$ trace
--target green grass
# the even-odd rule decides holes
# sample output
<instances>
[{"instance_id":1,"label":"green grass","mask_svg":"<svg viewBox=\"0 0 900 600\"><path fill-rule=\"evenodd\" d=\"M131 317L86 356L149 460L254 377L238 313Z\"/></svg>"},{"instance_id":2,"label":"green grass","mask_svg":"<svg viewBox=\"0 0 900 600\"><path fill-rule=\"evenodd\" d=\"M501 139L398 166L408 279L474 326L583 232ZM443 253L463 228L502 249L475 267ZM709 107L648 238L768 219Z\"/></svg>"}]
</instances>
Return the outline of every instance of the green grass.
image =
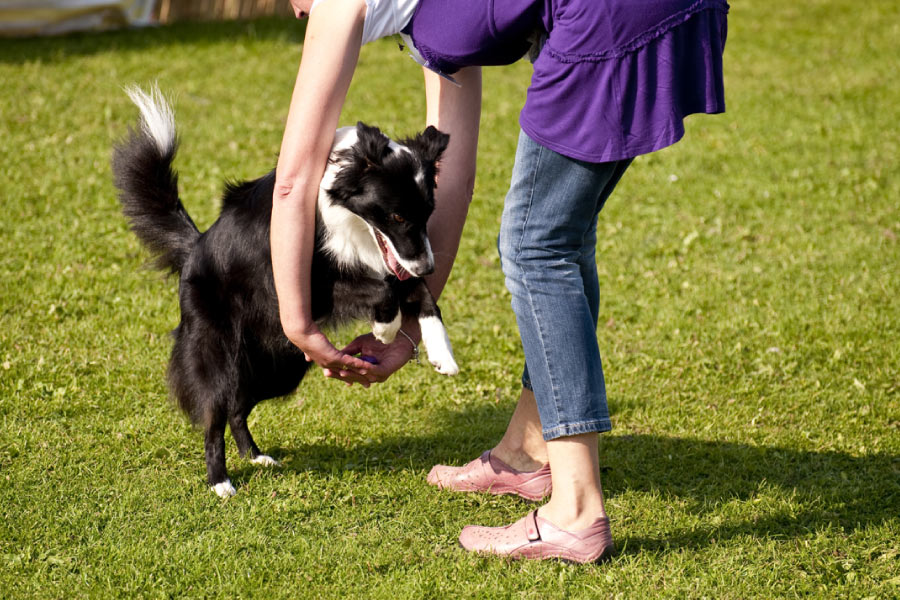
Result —
<instances>
[{"instance_id":1,"label":"green grass","mask_svg":"<svg viewBox=\"0 0 900 600\"><path fill-rule=\"evenodd\" d=\"M261 447L283 461L281 468L261 469L240 460L229 437L228 461L239 495L223 502L205 487L201 438L170 405L164 382L170 330L177 322L176 282L142 268L147 258L119 215L108 167L111 144L136 117L120 86L156 80L175 95L183 146L178 160L183 198L202 228L215 219L222 180L256 177L273 166L300 52L302 26L289 22L194 25L47 40L0 41L0 195L0 589L4 598L113 597L677 597L900 597L900 244L898 149L900 9L893 0L784 2L751 0L733 3L726 60L728 114L691 117L683 143L637 160L601 216L599 250L602 293L600 336L615 430L601 439L601 465L619 556L603 567L495 560L468 555L456 547L456 535L465 523L506 524L530 509L518 499L439 493L423 482L434 462L463 463L498 440L515 401L522 358L494 245L530 66L487 70L478 182L460 257L441 302L463 373L452 380L413 365L373 390L350 389L313 375L292 398L259 406L250 423ZM420 71L388 41L365 47L343 120L377 123L393 134L408 134L422 126L424 106Z\"/></svg>"}]
</instances>

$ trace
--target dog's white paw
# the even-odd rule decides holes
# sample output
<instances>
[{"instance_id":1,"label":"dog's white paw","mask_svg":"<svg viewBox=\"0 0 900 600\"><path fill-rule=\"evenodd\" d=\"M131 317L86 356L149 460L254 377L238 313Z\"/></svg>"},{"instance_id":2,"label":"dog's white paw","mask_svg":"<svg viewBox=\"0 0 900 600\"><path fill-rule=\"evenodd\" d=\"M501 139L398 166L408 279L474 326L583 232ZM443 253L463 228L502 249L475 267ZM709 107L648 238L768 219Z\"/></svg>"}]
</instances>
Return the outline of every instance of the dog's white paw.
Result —
<instances>
[{"instance_id":1,"label":"dog's white paw","mask_svg":"<svg viewBox=\"0 0 900 600\"><path fill-rule=\"evenodd\" d=\"M425 346L429 361L439 373L446 375L455 375L459 373L459 368L454 358L450 341L442 321L436 317L425 317L419 321L422 334L422 341Z\"/></svg>"},{"instance_id":2,"label":"dog's white paw","mask_svg":"<svg viewBox=\"0 0 900 600\"><path fill-rule=\"evenodd\" d=\"M448 345L444 344L439 344L435 347L433 344L430 348L426 347L429 361L438 372L445 375L455 375L459 373L459 368L454 358L452 351Z\"/></svg>"},{"instance_id":3,"label":"dog's white paw","mask_svg":"<svg viewBox=\"0 0 900 600\"><path fill-rule=\"evenodd\" d=\"M279 462L273 458L267 455L260 454L253 458L252 458L250 462L260 465L265 466L280 466Z\"/></svg>"},{"instance_id":4,"label":"dog's white paw","mask_svg":"<svg viewBox=\"0 0 900 600\"><path fill-rule=\"evenodd\" d=\"M391 333L387 332L378 331L378 329L373 326L373 334L376 339L383 344L387 345L393 342L396 337L396 332Z\"/></svg>"},{"instance_id":5,"label":"dog's white paw","mask_svg":"<svg viewBox=\"0 0 900 600\"><path fill-rule=\"evenodd\" d=\"M393 321L386 323L378 322L376 321L372 323L372 332L378 341L384 344L389 344L393 342L401 326L402 320L399 310Z\"/></svg>"},{"instance_id":6,"label":"dog's white paw","mask_svg":"<svg viewBox=\"0 0 900 600\"><path fill-rule=\"evenodd\" d=\"M236 495L236 491L228 478L226 480L210 487L219 497L224 498Z\"/></svg>"},{"instance_id":7,"label":"dog's white paw","mask_svg":"<svg viewBox=\"0 0 900 600\"><path fill-rule=\"evenodd\" d=\"M435 360L429 357L429 361L440 374L451 376L459 374L459 368L453 357L450 356L441 360Z\"/></svg>"}]
</instances>

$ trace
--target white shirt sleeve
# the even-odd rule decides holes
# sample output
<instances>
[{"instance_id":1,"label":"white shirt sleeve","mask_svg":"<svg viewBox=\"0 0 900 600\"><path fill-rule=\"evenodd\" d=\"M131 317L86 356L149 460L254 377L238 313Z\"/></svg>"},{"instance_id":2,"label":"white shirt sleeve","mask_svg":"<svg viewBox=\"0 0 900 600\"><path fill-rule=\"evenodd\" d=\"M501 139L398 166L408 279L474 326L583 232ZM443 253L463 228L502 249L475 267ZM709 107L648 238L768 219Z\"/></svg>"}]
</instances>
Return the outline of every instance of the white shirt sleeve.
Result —
<instances>
[{"instance_id":1,"label":"white shirt sleeve","mask_svg":"<svg viewBox=\"0 0 900 600\"><path fill-rule=\"evenodd\" d=\"M365 0L367 6L362 37L362 45L379 39L399 33L411 19L419 0ZM315 0L310 9L310 14L320 4L327 0Z\"/></svg>"}]
</instances>

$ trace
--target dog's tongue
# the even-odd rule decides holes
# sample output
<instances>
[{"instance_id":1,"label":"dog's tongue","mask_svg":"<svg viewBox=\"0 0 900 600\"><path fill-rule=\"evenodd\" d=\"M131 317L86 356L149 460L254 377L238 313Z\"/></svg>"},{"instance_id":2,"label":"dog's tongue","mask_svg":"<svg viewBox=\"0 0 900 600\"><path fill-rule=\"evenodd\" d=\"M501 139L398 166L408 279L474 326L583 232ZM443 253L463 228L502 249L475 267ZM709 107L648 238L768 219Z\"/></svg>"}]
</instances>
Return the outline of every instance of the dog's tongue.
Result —
<instances>
[{"instance_id":1,"label":"dog's tongue","mask_svg":"<svg viewBox=\"0 0 900 600\"><path fill-rule=\"evenodd\" d=\"M401 266L393 252L388 248L386 252L386 256L389 269L394 273L399 280L403 281L411 277L411 274Z\"/></svg>"},{"instance_id":2,"label":"dog's tongue","mask_svg":"<svg viewBox=\"0 0 900 600\"><path fill-rule=\"evenodd\" d=\"M411 277L411 274L400 265L398 259L391 250L381 233L376 231L376 237L385 262L389 269L398 279L402 281Z\"/></svg>"}]
</instances>

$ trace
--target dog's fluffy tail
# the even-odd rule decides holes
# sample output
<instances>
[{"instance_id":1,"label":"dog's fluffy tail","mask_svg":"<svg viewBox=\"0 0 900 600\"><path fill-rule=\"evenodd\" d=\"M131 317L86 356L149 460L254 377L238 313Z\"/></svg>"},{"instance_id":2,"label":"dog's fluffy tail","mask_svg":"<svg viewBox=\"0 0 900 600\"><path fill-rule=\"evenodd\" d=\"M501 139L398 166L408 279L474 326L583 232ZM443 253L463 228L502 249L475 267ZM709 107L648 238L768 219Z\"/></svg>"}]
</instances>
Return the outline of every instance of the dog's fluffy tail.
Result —
<instances>
[{"instance_id":1,"label":"dog's fluffy tail","mask_svg":"<svg viewBox=\"0 0 900 600\"><path fill-rule=\"evenodd\" d=\"M149 94L135 86L126 88L127 94L140 110L141 116L138 130L131 129L128 136L114 146L112 169L123 211L135 235L157 256L156 267L177 272L182 269L199 235L198 229L182 205L178 194L177 175L172 167L178 144L173 111L155 85Z\"/></svg>"}]
</instances>

